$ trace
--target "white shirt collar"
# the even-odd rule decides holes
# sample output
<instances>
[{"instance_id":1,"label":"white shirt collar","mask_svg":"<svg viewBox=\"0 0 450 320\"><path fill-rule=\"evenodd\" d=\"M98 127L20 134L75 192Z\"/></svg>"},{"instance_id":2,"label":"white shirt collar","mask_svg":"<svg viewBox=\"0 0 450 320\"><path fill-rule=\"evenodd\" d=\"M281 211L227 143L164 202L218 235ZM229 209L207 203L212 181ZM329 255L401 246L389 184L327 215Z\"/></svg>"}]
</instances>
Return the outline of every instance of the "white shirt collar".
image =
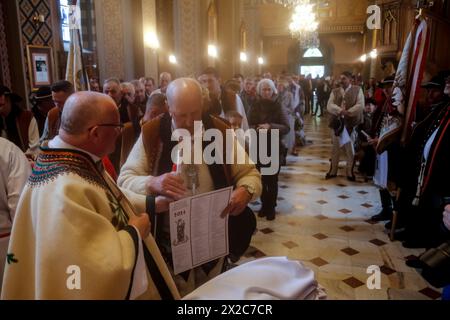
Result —
<instances>
[{"instance_id":1,"label":"white shirt collar","mask_svg":"<svg viewBox=\"0 0 450 320\"><path fill-rule=\"evenodd\" d=\"M348 89L344 89L344 92L347 92L349 89L350 91L350 89L352 86L352 84L348 84L350 85L346 88Z\"/></svg>"},{"instance_id":2,"label":"white shirt collar","mask_svg":"<svg viewBox=\"0 0 450 320\"><path fill-rule=\"evenodd\" d=\"M59 135L55 137L55 138L48 142L48 144L49 148L56 149L64 149L75 150L80 151L89 155L95 163L101 160L101 158L85 150L81 149L69 144L62 140Z\"/></svg>"}]
</instances>

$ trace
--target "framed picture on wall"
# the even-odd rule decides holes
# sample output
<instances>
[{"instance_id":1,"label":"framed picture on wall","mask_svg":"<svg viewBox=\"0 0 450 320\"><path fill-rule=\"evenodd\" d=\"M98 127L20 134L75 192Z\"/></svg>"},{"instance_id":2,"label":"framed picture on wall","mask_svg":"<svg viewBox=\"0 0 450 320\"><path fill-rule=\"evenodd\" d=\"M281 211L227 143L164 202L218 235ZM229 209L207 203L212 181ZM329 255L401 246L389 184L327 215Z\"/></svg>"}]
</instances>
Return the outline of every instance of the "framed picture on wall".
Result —
<instances>
[{"instance_id":1,"label":"framed picture on wall","mask_svg":"<svg viewBox=\"0 0 450 320\"><path fill-rule=\"evenodd\" d=\"M31 90L34 90L40 87L45 85L49 86L54 82L53 77L53 55L51 47L41 46L27 45L28 67L30 79Z\"/></svg>"}]
</instances>

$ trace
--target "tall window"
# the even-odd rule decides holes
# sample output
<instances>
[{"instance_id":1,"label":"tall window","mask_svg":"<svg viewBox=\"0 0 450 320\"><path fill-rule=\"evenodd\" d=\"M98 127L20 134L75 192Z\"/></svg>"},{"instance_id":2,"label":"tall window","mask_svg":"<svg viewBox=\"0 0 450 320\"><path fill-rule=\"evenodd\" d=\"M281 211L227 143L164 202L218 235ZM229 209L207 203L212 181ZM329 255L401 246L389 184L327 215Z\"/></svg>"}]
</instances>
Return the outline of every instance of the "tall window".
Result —
<instances>
[{"instance_id":1,"label":"tall window","mask_svg":"<svg viewBox=\"0 0 450 320\"><path fill-rule=\"evenodd\" d=\"M78 0L80 12L79 11L80 17L81 30L80 30L82 39L83 51L95 51L96 43L95 13L94 8L94 0ZM62 39L64 43L65 51L68 51L69 45L71 40L70 35L69 16L70 10L70 6L73 1L71 0L59 0L60 7L61 23Z\"/></svg>"},{"instance_id":2,"label":"tall window","mask_svg":"<svg viewBox=\"0 0 450 320\"><path fill-rule=\"evenodd\" d=\"M70 38L69 19L69 5L68 0L60 0L61 23L62 31L62 38L65 43L66 43L70 42Z\"/></svg>"}]
</instances>

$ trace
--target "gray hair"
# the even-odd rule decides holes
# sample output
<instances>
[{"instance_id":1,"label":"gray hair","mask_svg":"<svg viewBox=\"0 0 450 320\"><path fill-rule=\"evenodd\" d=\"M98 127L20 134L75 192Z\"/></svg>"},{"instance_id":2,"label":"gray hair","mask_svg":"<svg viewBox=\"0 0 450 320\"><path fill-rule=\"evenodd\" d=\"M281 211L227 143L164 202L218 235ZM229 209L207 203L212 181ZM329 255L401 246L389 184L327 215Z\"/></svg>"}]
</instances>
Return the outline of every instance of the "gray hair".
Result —
<instances>
[{"instance_id":1,"label":"gray hair","mask_svg":"<svg viewBox=\"0 0 450 320\"><path fill-rule=\"evenodd\" d=\"M135 87L132 83L128 82L124 82L120 84L120 85L122 92L124 89L128 89L132 96L136 95L135 94Z\"/></svg>"},{"instance_id":2,"label":"gray hair","mask_svg":"<svg viewBox=\"0 0 450 320\"><path fill-rule=\"evenodd\" d=\"M105 85L112 82L113 83L114 83L120 86L121 82L116 78L108 78L110 79L106 79L104 82L104 86Z\"/></svg>"},{"instance_id":3,"label":"gray hair","mask_svg":"<svg viewBox=\"0 0 450 320\"><path fill-rule=\"evenodd\" d=\"M257 85L257 89L256 87L257 94L261 96L261 92L263 84L264 85L268 85L272 90L274 95L277 95L278 93L278 92L273 81L269 79L261 79Z\"/></svg>"},{"instance_id":4,"label":"gray hair","mask_svg":"<svg viewBox=\"0 0 450 320\"><path fill-rule=\"evenodd\" d=\"M168 81L170 81L172 80L172 76L171 73L167 72L162 72L159 77L160 81L163 77L167 77L171 80Z\"/></svg>"}]
</instances>

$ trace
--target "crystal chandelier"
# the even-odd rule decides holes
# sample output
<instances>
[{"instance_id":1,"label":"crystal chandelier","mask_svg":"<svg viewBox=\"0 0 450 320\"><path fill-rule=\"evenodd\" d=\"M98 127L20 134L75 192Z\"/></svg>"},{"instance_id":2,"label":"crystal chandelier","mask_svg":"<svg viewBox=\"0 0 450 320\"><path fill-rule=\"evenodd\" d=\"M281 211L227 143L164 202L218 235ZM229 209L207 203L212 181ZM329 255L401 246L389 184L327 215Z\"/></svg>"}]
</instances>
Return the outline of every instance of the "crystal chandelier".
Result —
<instances>
[{"instance_id":1,"label":"crystal chandelier","mask_svg":"<svg viewBox=\"0 0 450 320\"><path fill-rule=\"evenodd\" d=\"M320 46L320 43L318 35L318 27L319 23L316 19L316 14L313 9L314 9L314 5L308 0L298 0L293 13L289 27L292 36L298 38L302 48L316 48Z\"/></svg>"}]
</instances>

